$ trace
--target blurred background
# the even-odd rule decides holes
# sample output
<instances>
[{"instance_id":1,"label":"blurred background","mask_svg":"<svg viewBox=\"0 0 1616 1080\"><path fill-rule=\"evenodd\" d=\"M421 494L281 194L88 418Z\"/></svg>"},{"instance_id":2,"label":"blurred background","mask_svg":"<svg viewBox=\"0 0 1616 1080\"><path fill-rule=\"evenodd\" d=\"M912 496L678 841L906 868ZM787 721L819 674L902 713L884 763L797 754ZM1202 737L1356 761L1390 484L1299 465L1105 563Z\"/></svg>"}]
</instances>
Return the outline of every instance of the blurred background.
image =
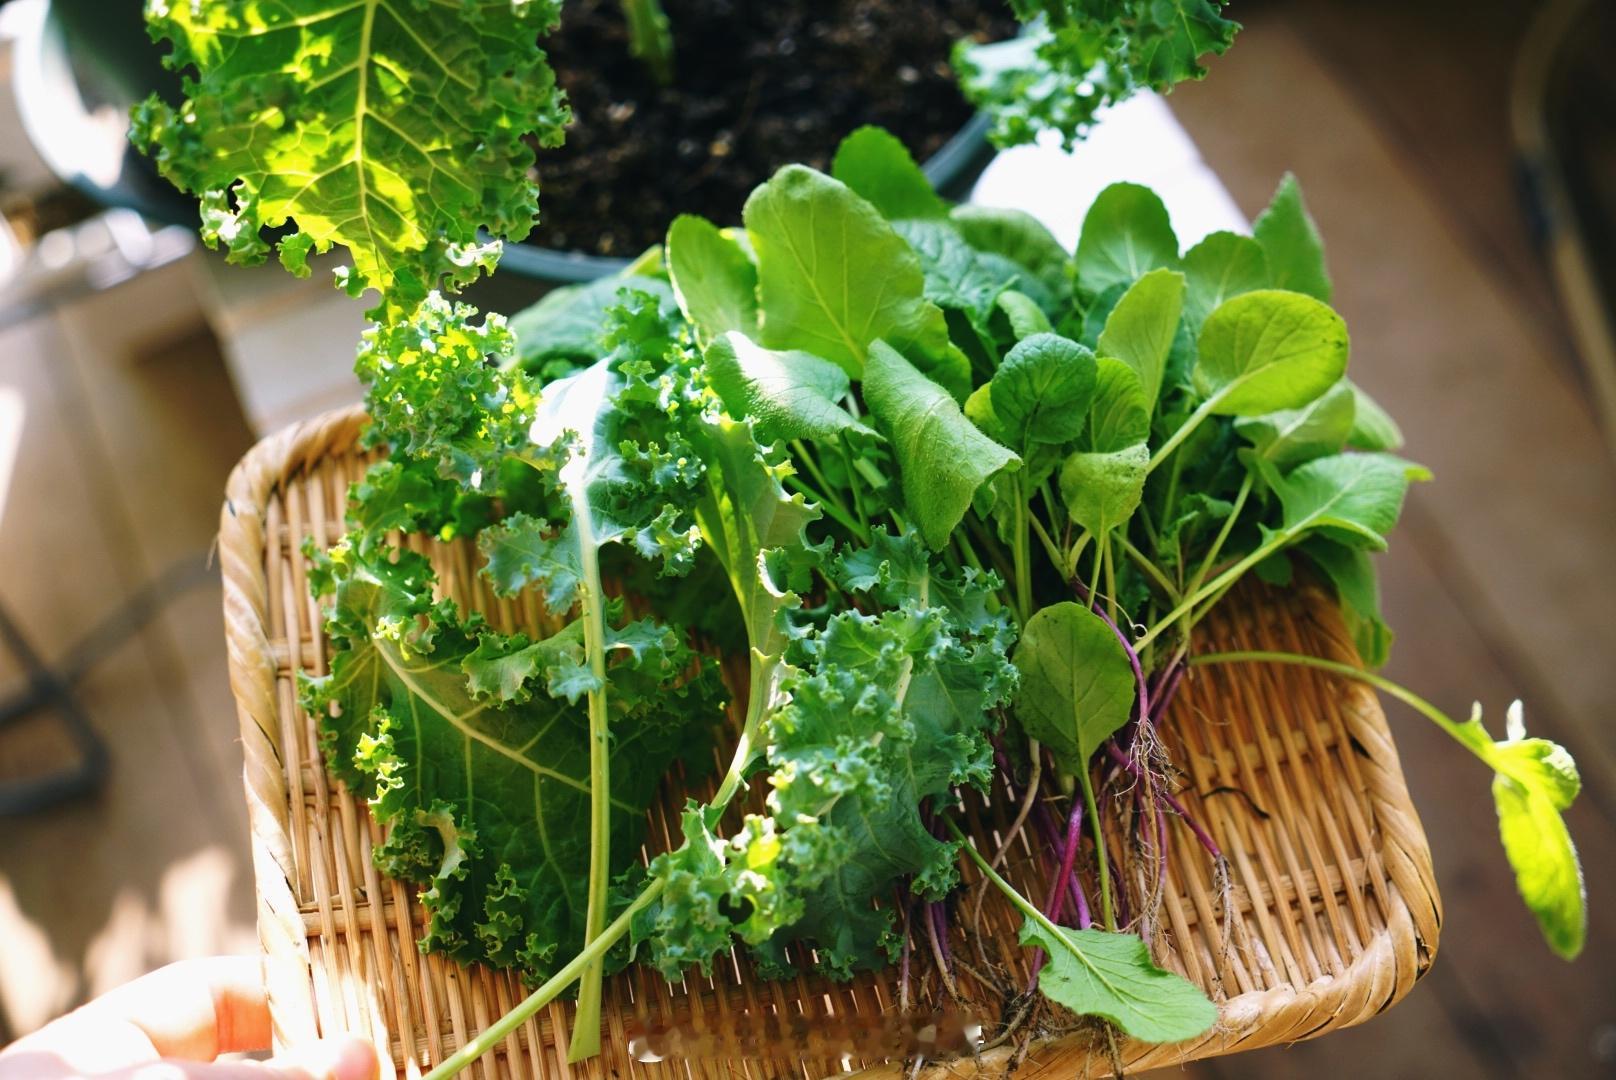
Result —
<instances>
[{"instance_id":1,"label":"blurred background","mask_svg":"<svg viewBox=\"0 0 1616 1080\"><path fill-rule=\"evenodd\" d=\"M1391 710L1406 772L1432 844L1447 915L1438 963L1413 995L1370 1024L1315 1041L1193 1065L1190 1076L1616 1077L1616 726L1609 721L1616 694L1616 352L1611 331L1616 285L1616 6L1602 0L1300 0L1235 3L1228 10L1246 28L1206 80L1136 106L1071 158L1046 148L999 159L977 181L977 198L1032 208L1069 242L1092 193L1110 179L1145 180L1165 189L1182 241L1257 213L1285 171L1297 173L1325 239L1339 307L1353 332L1353 375L1404 424L1410 456L1433 467L1438 482L1416 489L1382 572L1388 621L1400 632L1388 673L1457 715L1479 698L1493 717L1519 695L1535 733L1563 742L1581 763L1586 789L1569 818L1588 876L1591 916L1587 953L1570 966L1550 957L1521 906L1498 846L1485 773L1410 713ZM363 316L320 275L298 282L276 268L232 269L196 246L187 208L125 148L125 106L161 79L132 0L0 0L0 1045L110 987L175 958L255 949L253 887L232 702L209 552L227 471L259 436L359 396L349 368ZM507 311L538 298L543 282L514 272L483 302Z\"/></svg>"}]
</instances>

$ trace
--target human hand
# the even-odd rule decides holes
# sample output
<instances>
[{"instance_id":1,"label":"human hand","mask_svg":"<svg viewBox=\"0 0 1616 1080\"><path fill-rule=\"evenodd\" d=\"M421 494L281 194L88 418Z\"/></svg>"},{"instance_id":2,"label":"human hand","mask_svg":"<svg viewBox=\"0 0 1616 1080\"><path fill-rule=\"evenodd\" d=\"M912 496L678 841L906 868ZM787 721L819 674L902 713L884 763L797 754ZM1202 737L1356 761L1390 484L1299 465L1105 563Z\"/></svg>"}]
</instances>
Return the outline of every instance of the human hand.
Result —
<instances>
[{"instance_id":1,"label":"human hand","mask_svg":"<svg viewBox=\"0 0 1616 1080\"><path fill-rule=\"evenodd\" d=\"M214 1062L220 1054L269 1048L271 1026L259 959L248 957L220 957L175 963L118 988L0 1050L0 1080L377 1080L377 1057L372 1045L354 1037L320 1040L268 1062L246 1061Z\"/></svg>"}]
</instances>

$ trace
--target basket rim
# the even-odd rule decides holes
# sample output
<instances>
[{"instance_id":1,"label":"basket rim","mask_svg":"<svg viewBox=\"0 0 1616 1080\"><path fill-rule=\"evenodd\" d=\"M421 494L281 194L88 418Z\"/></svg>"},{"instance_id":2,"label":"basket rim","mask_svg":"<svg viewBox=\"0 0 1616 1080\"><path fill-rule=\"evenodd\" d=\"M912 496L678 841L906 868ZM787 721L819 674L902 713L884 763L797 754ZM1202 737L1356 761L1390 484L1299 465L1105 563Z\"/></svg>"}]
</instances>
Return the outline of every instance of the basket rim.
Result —
<instances>
[{"instance_id":1,"label":"basket rim","mask_svg":"<svg viewBox=\"0 0 1616 1080\"><path fill-rule=\"evenodd\" d=\"M230 684L237 706L258 910L257 920L275 1047L282 1048L320 1037L307 928L292 884L297 875L290 833L288 786L280 750L278 672L272 649L265 518L272 498L292 479L327 458L352 451L369 419L363 407L355 404L291 425L260 441L240 460L227 481L218 539ZM1200 1038L1168 1045L1125 1044L1121 1058L1129 1068L1152 1068L1307 1038L1364 1021L1399 1001L1431 967L1439 941L1442 913L1429 846L1402 774L1398 753L1377 698L1362 684L1350 684L1353 707L1344 710L1373 813L1376 849L1391 887L1385 926L1339 976L1326 974L1301 987L1287 984L1244 992L1219 1002L1220 1022ZM1080 1033L1039 1041L1030 1059L1044 1064L1089 1057L1087 1042ZM946 1063L951 1074L1001 1073L1014 1051L1005 1046L972 1059ZM904 1066L900 1063L864 1069L859 1076L901 1076Z\"/></svg>"}]
</instances>

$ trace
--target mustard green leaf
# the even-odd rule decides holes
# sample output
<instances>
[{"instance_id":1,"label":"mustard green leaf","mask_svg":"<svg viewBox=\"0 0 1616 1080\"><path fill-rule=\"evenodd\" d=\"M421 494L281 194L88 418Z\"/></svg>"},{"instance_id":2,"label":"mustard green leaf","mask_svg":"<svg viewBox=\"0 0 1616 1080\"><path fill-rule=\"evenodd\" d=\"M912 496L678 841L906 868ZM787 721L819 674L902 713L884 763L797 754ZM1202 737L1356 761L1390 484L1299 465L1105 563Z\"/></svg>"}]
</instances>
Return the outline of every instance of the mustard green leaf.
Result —
<instances>
[{"instance_id":1,"label":"mustard green leaf","mask_svg":"<svg viewBox=\"0 0 1616 1080\"><path fill-rule=\"evenodd\" d=\"M1197 333L1211 312L1232 297L1272 286L1266 255L1261 244L1251 237L1228 231L1219 231L1210 234L1184 254L1184 269L1187 281L1185 313L1192 331Z\"/></svg>"},{"instance_id":2,"label":"mustard green leaf","mask_svg":"<svg viewBox=\"0 0 1616 1080\"><path fill-rule=\"evenodd\" d=\"M1150 454L1147 446L1142 442L1112 452L1076 451L1066 457L1060 470L1060 492L1071 520L1094 535L1101 536L1126 522L1138 507L1142 497Z\"/></svg>"},{"instance_id":3,"label":"mustard green leaf","mask_svg":"<svg viewBox=\"0 0 1616 1080\"><path fill-rule=\"evenodd\" d=\"M966 400L963 407L964 415L980 430L990 438L1007 446L1012 439L994 411L992 400L992 385L991 381L977 387Z\"/></svg>"},{"instance_id":4,"label":"mustard green leaf","mask_svg":"<svg viewBox=\"0 0 1616 1080\"><path fill-rule=\"evenodd\" d=\"M1005 261L982 255L965 242L945 220L923 219L894 221L894 227L920 259L925 279L924 297L941 308L962 312L984 335L999 297L1005 290L1021 283L1027 272Z\"/></svg>"},{"instance_id":5,"label":"mustard green leaf","mask_svg":"<svg viewBox=\"0 0 1616 1080\"><path fill-rule=\"evenodd\" d=\"M863 387L866 399L877 426L893 446L906 512L933 551L944 547L980 488L1000 472L1020 468L1019 457L979 431L966 417L948 392L925 376L888 344L878 341L871 346Z\"/></svg>"},{"instance_id":6,"label":"mustard green leaf","mask_svg":"<svg viewBox=\"0 0 1616 1080\"><path fill-rule=\"evenodd\" d=\"M665 249L669 272L681 311L707 342L735 330L754 337L758 331L757 269L739 244L706 219L692 215L679 215L668 229Z\"/></svg>"},{"instance_id":7,"label":"mustard green leaf","mask_svg":"<svg viewBox=\"0 0 1616 1080\"><path fill-rule=\"evenodd\" d=\"M1116 285L1129 286L1153 269L1176 269L1180 264L1178 242L1164 204L1152 190L1138 184L1118 183L1104 189L1086 213L1074 258L1075 279L1085 295L1093 297Z\"/></svg>"},{"instance_id":8,"label":"mustard green leaf","mask_svg":"<svg viewBox=\"0 0 1616 1080\"><path fill-rule=\"evenodd\" d=\"M1323 572L1333 586L1360 659L1369 668L1380 668L1388 661L1394 634L1382 617L1378 580L1370 553L1359 547L1341 543L1323 536L1315 536L1304 541L1300 548Z\"/></svg>"},{"instance_id":9,"label":"mustard green leaf","mask_svg":"<svg viewBox=\"0 0 1616 1080\"><path fill-rule=\"evenodd\" d=\"M1047 333L1025 337L1006 355L992 379L992 410L1005 431L1015 440L1012 445L1025 448L1034 443L1061 444L1074 440L1082 432L1094 394L1097 366L1093 353L1085 347L1059 335Z\"/></svg>"},{"instance_id":10,"label":"mustard green leaf","mask_svg":"<svg viewBox=\"0 0 1616 1080\"><path fill-rule=\"evenodd\" d=\"M1095 393L1091 407L1083 448L1103 453L1113 453L1144 443L1149 437L1151 408L1134 369L1120 360L1103 355L1097 360Z\"/></svg>"},{"instance_id":11,"label":"mustard green leaf","mask_svg":"<svg viewBox=\"0 0 1616 1080\"><path fill-rule=\"evenodd\" d=\"M1284 469L1314 458L1342 452L1354 428L1356 398L1351 386L1343 379L1319 397L1300 408L1235 419L1235 429L1252 444L1255 453Z\"/></svg>"},{"instance_id":12,"label":"mustard green leaf","mask_svg":"<svg viewBox=\"0 0 1616 1080\"><path fill-rule=\"evenodd\" d=\"M1318 529L1348 545L1383 551L1387 545L1386 536L1398 519L1410 480L1430 479L1427 469L1384 453L1345 453L1310 460L1282 477L1272 470L1267 475L1282 504L1282 530L1293 539Z\"/></svg>"},{"instance_id":13,"label":"mustard green leaf","mask_svg":"<svg viewBox=\"0 0 1616 1080\"><path fill-rule=\"evenodd\" d=\"M1360 387L1348 380L1355 401L1353 426L1347 443L1353 449L1371 451L1396 451L1402 448L1404 440L1401 430L1393 418Z\"/></svg>"},{"instance_id":14,"label":"mustard green leaf","mask_svg":"<svg viewBox=\"0 0 1616 1080\"><path fill-rule=\"evenodd\" d=\"M1299 185L1294 175L1286 173L1271 202L1253 224L1253 235L1266 254L1270 286L1303 293L1326 303L1331 299L1332 285L1325 265L1322 241L1314 221L1304 205Z\"/></svg>"},{"instance_id":15,"label":"mustard green leaf","mask_svg":"<svg viewBox=\"0 0 1616 1080\"><path fill-rule=\"evenodd\" d=\"M705 541L712 549L729 580L746 628L749 647L760 656L778 661L787 637L783 616L799 603L795 590L807 584L795 584L791 570L814 557L805 530L822 516L817 505L808 503L801 494L789 493L782 482L793 473L790 465L759 444L752 423L721 414L705 416L696 435L701 457L709 464L709 492L696 503L695 511Z\"/></svg>"},{"instance_id":16,"label":"mustard green leaf","mask_svg":"<svg viewBox=\"0 0 1616 1080\"><path fill-rule=\"evenodd\" d=\"M950 346L943 311L924 299L925 280L920 260L875 207L838 181L803 166L786 166L750 195L742 213L758 267L761 314L760 344L773 349L807 351L837 363L854 378L861 378L871 342L879 338L904 353L935 361L947 356Z\"/></svg>"},{"instance_id":17,"label":"mustard green leaf","mask_svg":"<svg viewBox=\"0 0 1616 1080\"><path fill-rule=\"evenodd\" d=\"M1218 1009L1195 984L1154 964L1144 942L1137 935L1090 929L1049 928L1030 919L1023 923L1019 939L1024 946L1044 948L1049 958L1039 975L1039 988L1046 996L1076 1013L1101 1017L1131 1036L1144 1042L1165 1043L1187 1040L1205 1033L1218 1019Z\"/></svg>"},{"instance_id":18,"label":"mustard green leaf","mask_svg":"<svg viewBox=\"0 0 1616 1080\"><path fill-rule=\"evenodd\" d=\"M1576 849L1560 813L1543 787L1528 786L1500 772L1494 779L1493 790L1501 838L1522 898L1536 918L1544 938L1557 955L1569 960L1580 954L1585 944L1587 918L1585 888Z\"/></svg>"},{"instance_id":19,"label":"mustard green leaf","mask_svg":"<svg viewBox=\"0 0 1616 1080\"><path fill-rule=\"evenodd\" d=\"M1024 293L1016 290L1006 290L997 298L997 306L1005 315L1010 325L1013 337L1018 341L1037 333L1054 333L1054 328L1042 308Z\"/></svg>"},{"instance_id":20,"label":"mustard green leaf","mask_svg":"<svg viewBox=\"0 0 1616 1080\"><path fill-rule=\"evenodd\" d=\"M762 439L832 438L842 431L874 433L839 404L849 391L850 381L845 371L832 362L802 351L779 352L758 346L742 333L730 332L716 338L706 349L705 360L711 382L732 415L751 417Z\"/></svg>"},{"instance_id":21,"label":"mustard green leaf","mask_svg":"<svg viewBox=\"0 0 1616 1080\"><path fill-rule=\"evenodd\" d=\"M948 208L902 142L883 128L866 125L852 132L839 145L832 164L832 176L866 199L889 220L944 218L948 217Z\"/></svg>"},{"instance_id":22,"label":"mustard green leaf","mask_svg":"<svg viewBox=\"0 0 1616 1080\"><path fill-rule=\"evenodd\" d=\"M1474 704L1470 718L1462 724L1443 717L1429 704L1420 710L1443 725L1458 741L1495 770L1493 792L1501 839L1524 902L1535 918L1547 944L1563 959L1574 959L1585 947L1587 922L1586 893L1579 857L1562 817L1581 791L1580 775L1569 753L1555 742L1527 736L1522 702L1514 701L1506 712L1506 738L1495 741L1484 727L1480 703Z\"/></svg>"},{"instance_id":23,"label":"mustard green leaf","mask_svg":"<svg viewBox=\"0 0 1616 1080\"><path fill-rule=\"evenodd\" d=\"M1051 749L1062 768L1071 774L1086 770L1093 753L1128 721L1135 696L1135 681L1126 652L1113 629L1097 614L1076 602L1064 601L1039 609L1027 622L1012 657L1021 679L1013 703L1015 715L1028 735Z\"/></svg>"},{"instance_id":24,"label":"mustard green leaf","mask_svg":"<svg viewBox=\"0 0 1616 1080\"><path fill-rule=\"evenodd\" d=\"M1172 270L1158 269L1145 274L1130 286L1111 311L1098 338L1096 352L1122 361L1136 372L1147 405L1153 407L1160 394L1168 358L1178 331L1185 293L1185 275Z\"/></svg>"},{"instance_id":25,"label":"mustard green leaf","mask_svg":"<svg viewBox=\"0 0 1616 1080\"><path fill-rule=\"evenodd\" d=\"M949 219L966 243L979 252L999 256L1025 270L1037 283L1050 312L1069 301L1071 291L1070 254L1038 219L1022 210L966 204L952 208Z\"/></svg>"}]
</instances>

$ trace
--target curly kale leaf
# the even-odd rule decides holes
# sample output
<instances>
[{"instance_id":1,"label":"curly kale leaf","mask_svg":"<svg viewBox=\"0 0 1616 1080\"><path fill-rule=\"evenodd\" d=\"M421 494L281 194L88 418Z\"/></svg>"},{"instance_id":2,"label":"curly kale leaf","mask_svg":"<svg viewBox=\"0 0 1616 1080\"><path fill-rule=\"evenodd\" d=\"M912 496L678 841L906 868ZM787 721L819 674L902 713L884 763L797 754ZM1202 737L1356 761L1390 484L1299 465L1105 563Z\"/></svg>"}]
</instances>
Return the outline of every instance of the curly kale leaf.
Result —
<instances>
[{"instance_id":1,"label":"curly kale leaf","mask_svg":"<svg viewBox=\"0 0 1616 1080\"><path fill-rule=\"evenodd\" d=\"M985 45L964 41L955 48L954 63L967 98L994 116L993 140L1002 147L1032 142L1042 130L1057 132L1068 149L1084 135L1102 108L1119 102L1141 87L1164 91L1181 82L1206 75L1201 56L1226 52L1240 26L1221 16L1225 0L1010 0L1018 18L1029 24L1018 39Z\"/></svg>"},{"instance_id":2,"label":"curly kale leaf","mask_svg":"<svg viewBox=\"0 0 1616 1080\"><path fill-rule=\"evenodd\" d=\"M460 959L520 968L527 979L541 980L583 947L591 852L586 822L590 797L589 740L584 710L568 692L586 668L580 622L574 621L547 639L497 633L476 616L464 617L448 601L434 601L432 570L420 554L362 544L356 536L334 548L324 570L335 597L325 625L335 647L330 675L304 681L303 704L318 713L329 766L355 791L366 795L388 838L374 852L382 871L421 886L428 919L422 944ZM613 715L611 822L619 869L632 861L658 781L677 758L690 758L720 714L721 692L713 669L693 656L673 630L647 621L626 622L617 607L609 621L607 678Z\"/></svg>"},{"instance_id":3,"label":"curly kale leaf","mask_svg":"<svg viewBox=\"0 0 1616 1080\"><path fill-rule=\"evenodd\" d=\"M537 214L537 186L528 176L533 154L522 138L535 132L543 145L558 145L569 114L537 38L558 23L559 0L282 0L247 4L232 0L148 0L146 17L153 40L172 43L169 65L186 73L184 101L175 106L154 96L136 108L133 136L175 185L200 197L204 240L225 247L234 261L260 262L274 245L287 269L306 275L308 254L343 247L354 265L341 273L351 293L376 288L387 304L405 312L434 288L464 285L498 258L498 243L486 243L479 230L519 238L528 232ZM290 222L296 227L277 240L263 235Z\"/></svg>"},{"instance_id":4,"label":"curly kale leaf","mask_svg":"<svg viewBox=\"0 0 1616 1080\"><path fill-rule=\"evenodd\" d=\"M510 918L512 888L546 907L526 914L520 947L488 947L488 960L519 963L530 978L545 975L550 960L577 951L604 930L612 881L638 848L620 819L635 820L675 752L701 746L692 733L714 720L711 676L684 677L692 661L680 633L651 622L624 622L621 603L606 596L599 553L609 545L673 574L689 571L701 540L692 507L706 488L706 461L687 438L705 419L711 398L676 319L652 293L627 293L608 313L596 364L539 389L512 361L517 344L498 318L473 326L471 311L432 293L411 319L373 329L359 367L372 385L372 408L394 457L357 489L354 516L365 528L321 572L339 595L329 631L338 651L332 681L352 694L384 694L390 711L409 710L409 732L396 723L332 732L333 759L368 758L378 779L396 775L401 742L420 743L423 699L467 741L454 784L432 782L434 804L419 809L441 833L447 819L456 830L434 849L421 829L393 828L421 867L388 855L389 872L419 879L443 850L465 851L460 818L477 814L482 772L508 787L526 770L560 787L535 786L533 814L514 819L531 839L525 845L500 833L498 850L512 861L494 896ZM377 534L444 513L423 467L501 500L511 513L479 538L496 593L539 589L550 612L573 620L548 640L502 637L430 600L430 576L418 559L386 562ZM479 920L495 917L489 897L477 894L468 923L454 921L465 902L449 901L426 941L468 960L479 956L469 934L491 934ZM600 1003L600 966L580 982L575 1054L593 1054ZM338 704L338 718L369 718L378 703L340 697L336 687L315 692L311 705ZM397 586L379 593L344 585L343 566L357 561L369 576ZM466 732L473 717L506 723L531 714L538 718L507 740L498 731ZM568 881L564 896L534 892L539 871Z\"/></svg>"},{"instance_id":5,"label":"curly kale leaf","mask_svg":"<svg viewBox=\"0 0 1616 1080\"><path fill-rule=\"evenodd\" d=\"M407 318L379 323L366 330L356 360L355 371L366 385L371 440L390 444L395 457L434 461L440 474L483 492L493 488L503 463L527 444L536 391L523 373L503 368L497 362L514 354L515 341L502 317L491 313L475 324L476 309L433 292Z\"/></svg>"},{"instance_id":6,"label":"curly kale leaf","mask_svg":"<svg viewBox=\"0 0 1616 1080\"><path fill-rule=\"evenodd\" d=\"M935 838L925 816L928 801L944 799L953 786L987 781L994 710L1010 697L1016 676L1004 653L1010 634L1007 615L986 615L997 580L990 577L949 578L934 571L919 537L878 534L873 550L844 552L829 571L846 589L863 597L875 613L843 610L796 640L792 651L802 662L788 669L781 683L781 704L767 716L760 733L770 789L765 814L748 816L735 834L720 838L708 813L694 807L685 817L686 846L652 864L669 884L659 907L643 920L654 962L669 975L692 963L706 964L737 933L771 967L785 967L785 947L798 940L813 943L823 969L840 977L893 960L897 943L891 909L874 907L906 879L923 895L943 895L956 880L956 844Z\"/></svg>"}]
</instances>

